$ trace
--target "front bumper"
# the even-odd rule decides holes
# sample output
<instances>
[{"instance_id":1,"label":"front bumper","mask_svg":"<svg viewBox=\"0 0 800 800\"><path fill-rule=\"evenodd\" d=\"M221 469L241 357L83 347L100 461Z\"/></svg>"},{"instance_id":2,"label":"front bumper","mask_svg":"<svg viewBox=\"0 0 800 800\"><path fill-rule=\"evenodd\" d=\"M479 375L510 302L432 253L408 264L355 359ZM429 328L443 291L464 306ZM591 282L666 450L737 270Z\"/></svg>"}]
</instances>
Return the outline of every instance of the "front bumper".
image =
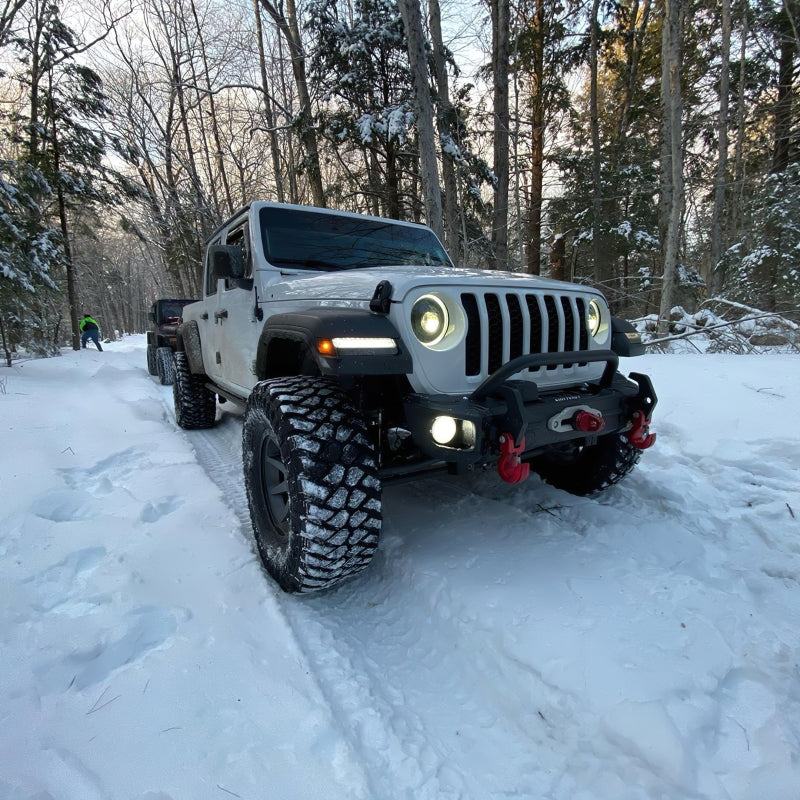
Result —
<instances>
[{"instance_id":1,"label":"front bumper","mask_svg":"<svg viewBox=\"0 0 800 800\"><path fill-rule=\"evenodd\" d=\"M567 353L525 355L505 364L471 394L461 398L442 395L409 395L404 401L406 421L415 443L426 457L460 467L495 463L500 456L501 437L510 435L518 446L524 441L523 458L529 458L550 447L570 442L592 444L601 435L626 432L631 429L633 416L639 410L648 421L658 400L649 377L633 372L628 379L617 371L619 357L612 351L576 351ZM556 365L606 362L606 367L598 383L585 383L552 391L542 391L535 382L512 379L523 370ZM573 426L571 421L579 411L588 409L605 423L602 431L588 433ZM450 417L456 421L454 438L445 444L437 443L433 436L434 421L441 417Z\"/></svg>"}]
</instances>

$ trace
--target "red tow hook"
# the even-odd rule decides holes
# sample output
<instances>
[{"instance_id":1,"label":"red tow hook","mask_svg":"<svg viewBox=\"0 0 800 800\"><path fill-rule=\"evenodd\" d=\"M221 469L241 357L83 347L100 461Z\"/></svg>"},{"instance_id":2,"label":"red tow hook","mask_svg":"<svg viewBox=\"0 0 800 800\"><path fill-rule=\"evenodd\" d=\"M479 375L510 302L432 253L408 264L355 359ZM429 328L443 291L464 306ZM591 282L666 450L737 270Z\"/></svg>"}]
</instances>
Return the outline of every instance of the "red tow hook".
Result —
<instances>
[{"instance_id":1,"label":"red tow hook","mask_svg":"<svg viewBox=\"0 0 800 800\"><path fill-rule=\"evenodd\" d=\"M520 462L520 455L524 450L525 442L523 437L519 446L514 446L514 437L507 433L500 436L500 448L501 454L497 465L498 473L503 480L510 483L518 483L523 481L530 475L530 464Z\"/></svg>"},{"instance_id":2,"label":"red tow hook","mask_svg":"<svg viewBox=\"0 0 800 800\"><path fill-rule=\"evenodd\" d=\"M656 434L649 432L650 419L645 417L643 411L637 411L633 413L632 422L632 428L627 434L627 438L632 446L638 449L643 450L650 448L656 442Z\"/></svg>"}]
</instances>

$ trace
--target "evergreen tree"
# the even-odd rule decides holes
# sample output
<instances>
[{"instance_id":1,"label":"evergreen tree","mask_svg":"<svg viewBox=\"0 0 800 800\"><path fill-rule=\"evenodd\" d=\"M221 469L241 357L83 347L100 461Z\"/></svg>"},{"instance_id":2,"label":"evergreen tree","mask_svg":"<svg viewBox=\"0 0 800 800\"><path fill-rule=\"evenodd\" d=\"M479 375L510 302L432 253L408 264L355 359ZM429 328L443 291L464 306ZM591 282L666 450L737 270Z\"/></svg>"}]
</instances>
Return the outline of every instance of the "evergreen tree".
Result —
<instances>
[{"instance_id":1,"label":"evergreen tree","mask_svg":"<svg viewBox=\"0 0 800 800\"><path fill-rule=\"evenodd\" d=\"M10 367L13 352L20 343L37 354L51 354L57 344L57 331L47 330L48 311L56 304L57 286L52 276L63 268L63 254L60 233L47 225L47 221L36 198L49 198L50 189L42 174L28 163L4 158L0 163L0 334L6 362Z\"/></svg>"},{"instance_id":2,"label":"evergreen tree","mask_svg":"<svg viewBox=\"0 0 800 800\"><path fill-rule=\"evenodd\" d=\"M750 222L745 235L725 253L722 259L722 267L728 278L722 291L730 297L766 311L777 311L797 318L800 307L800 194L800 161L786 167L782 172L770 172L763 178L746 204L745 215Z\"/></svg>"},{"instance_id":3,"label":"evergreen tree","mask_svg":"<svg viewBox=\"0 0 800 800\"><path fill-rule=\"evenodd\" d=\"M393 218L408 218L418 216L420 210L413 192L403 184L403 174L411 169L411 160L404 146L413 135L413 91L403 25L397 4L391 0L358 0L351 6L335 0L316 0L309 10L314 23L308 26L313 45L310 67L310 78L318 88L326 106L319 116L324 135L332 144L345 174L352 170L366 176L365 184L354 190L345 179L337 189L339 203L353 205L348 199L353 191L361 195L366 208Z\"/></svg>"},{"instance_id":4,"label":"evergreen tree","mask_svg":"<svg viewBox=\"0 0 800 800\"><path fill-rule=\"evenodd\" d=\"M81 56L89 48L62 19L60 4L55 0L45 0L22 9L29 14L24 32L11 37L10 44L17 58L12 80L21 88L25 100L6 121L7 148L16 163L16 200L26 208L27 226L38 232L31 241L48 242L46 250L38 249L40 274L45 274L62 290L66 288L67 306L71 323L73 348L79 348L77 271L72 251L72 211L84 212L101 203L113 203L120 188L127 189L127 183L102 162L110 144L103 126L108 111L101 81L97 73L83 62ZM51 348L57 347L59 326L63 312L59 307L49 325L53 334ZM42 316L31 313L34 320Z\"/></svg>"}]
</instances>

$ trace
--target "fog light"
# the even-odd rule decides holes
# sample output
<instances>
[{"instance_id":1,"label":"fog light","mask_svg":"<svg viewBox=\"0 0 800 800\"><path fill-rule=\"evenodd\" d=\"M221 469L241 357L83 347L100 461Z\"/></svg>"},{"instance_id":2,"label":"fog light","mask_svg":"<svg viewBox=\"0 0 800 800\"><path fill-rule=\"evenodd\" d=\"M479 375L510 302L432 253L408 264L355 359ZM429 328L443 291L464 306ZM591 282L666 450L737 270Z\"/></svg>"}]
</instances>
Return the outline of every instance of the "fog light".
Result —
<instances>
[{"instance_id":1,"label":"fog light","mask_svg":"<svg viewBox=\"0 0 800 800\"><path fill-rule=\"evenodd\" d=\"M455 419L449 416L439 416L434 419L431 428L431 434L435 442L441 445L445 445L451 442L457 434L457 424Z\"/></svg>"}]
</instances>

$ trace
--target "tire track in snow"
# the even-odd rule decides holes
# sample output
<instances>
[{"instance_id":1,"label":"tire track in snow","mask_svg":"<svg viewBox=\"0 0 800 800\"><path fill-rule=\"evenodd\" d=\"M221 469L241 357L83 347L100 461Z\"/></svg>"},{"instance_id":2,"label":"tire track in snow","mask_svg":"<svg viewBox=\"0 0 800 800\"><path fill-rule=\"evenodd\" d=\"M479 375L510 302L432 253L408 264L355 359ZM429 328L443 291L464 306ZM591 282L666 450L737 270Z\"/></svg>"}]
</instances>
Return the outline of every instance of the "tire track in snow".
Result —
<instances>
[{"instance_id":1,"label":"tire track in snow","mask_svg":"<svg viewBox=\"0 0 800 800\"><path fill-rule=\"evenodd\" d=\"M533 761L528 730L508 731L503 720L517 716L506 706L515 693L496 689L497 674L524 685L525 695L548 699L542 709L531 707L526 720L547 735L548 719L560 705L574 708L577 702L533 672L496 655L491 630L482 632L478 616L459 621L450 611L457 605L446 584L435 580L430 592L417 592L414 585L422 577L408 552L406 524L424 530L429 513L419 496L418 488L389 487L384 493L387 512L382 545L369 570L359 578L323 595L298 598L278 594L280 606L340 729L365 770L373 798L484 798L547 791L552 778ZM250 522L240 464L240 419L227 413L215 429L188 434L200 463L223 493L249 534ZM426 501L437 507L451 500L455 482L425 483ZM488 640L474 648L487 655L471 662L460 643L464 637ZM486 506L487 500L461 487L461 504ZM496 502L502 513L528 521L528 515ZM469 753L477 753L483 766L479 778ZM468 508L455 511L456 525L469 513ZM448 536L445 549L453 544Z\"/></svg>"},{"instance_id":2,"label":"tire track in snow","mask_svg":"<svg viewBox=\"0 0 800 800\"><path fill-rule=\"evenodd\" d=\"M597 789L597 796L610 797L625 776L632 799L668 794L699 797L697 773L716 781L690 714L729 705L731 665L710 662L705 651L723 652L717 620L692 618L693 597L712 594L723 603L747 604L749 586L732 584L726 548L752 547L766 582L795 575L793 570L774 571L767 558L772 548L766 532L755 546L747 536L761 527L757 511L778 503L778 495L792 488L792 469L753 478L743 459L714 460L702 465L664 444L626 482L595 499L575 498L533 480L525 487L509 487L489 475L468 480L436 479L384 490L384 528L375 561L362 576L320 596L275 596L338 727L366 774L371 800L489 799L511 796L567 798ZM231 504L249 539L251 528L241 470L239 417L226 413L216 429L188 434L200 462ZM687 673L676 675L658 663L676 649L686 651ZM719 507L743 481L748 488L739 508ZM641 744L628 734L632 728L659 731ZM592 664L573 658L585 640ZM707 681L719 681L719 692L698 692ZM647 679L663 690L653 699ZM670 720L688 719L680 733ZM618 696L604 697L616 680ZM622 599L608 603L615 591Z\"/></svg>"},{"instance_id":3,"label":"tire track in snow","mask_svg":"<svg viewBox=\"0 0 800 800\"><path fill-rule=\"evenodd\" d=\"M482 732L497 723L498 714L474 707L471 686L485 679L478 665L470 665L466 679L460 655L451 653L458 632L431 607L429 596L411 605L415 593L404 579L409 579L408 564L403 565L402 540L389 523L384 529L382 547L364 576L320 596L292 597L276 593L281 609L342 734L363 766L374 800L387 797L417 799L431 798L492 797L498 778L493 778L477 796L468 787L469 761L452 768L454 751L470 744L489 756ZM225 412L213 430L184 433L194 448L199 463L223 493L249 537L251 526L241 471L241 416ZM433 682L454 699L452 718L443 722L430 717L431 709L442 706L440 695L426 697L426 688ZM509 764L508 733L504 732L490 761L496 765ZM386 503L405 506L404 489L388 488ZM413 680L412 662L425 673L421 681ZM515 758L530 759L528 748L522 745ZM460 712L465 709L479 717L477 724ZM422 629L418 621L427 617L434 624ZM420 510L417 519L421 522L428 513L414 500ZM401 564L396 563L392 551L401 551Z\"/></svg>"}]
</instances>

